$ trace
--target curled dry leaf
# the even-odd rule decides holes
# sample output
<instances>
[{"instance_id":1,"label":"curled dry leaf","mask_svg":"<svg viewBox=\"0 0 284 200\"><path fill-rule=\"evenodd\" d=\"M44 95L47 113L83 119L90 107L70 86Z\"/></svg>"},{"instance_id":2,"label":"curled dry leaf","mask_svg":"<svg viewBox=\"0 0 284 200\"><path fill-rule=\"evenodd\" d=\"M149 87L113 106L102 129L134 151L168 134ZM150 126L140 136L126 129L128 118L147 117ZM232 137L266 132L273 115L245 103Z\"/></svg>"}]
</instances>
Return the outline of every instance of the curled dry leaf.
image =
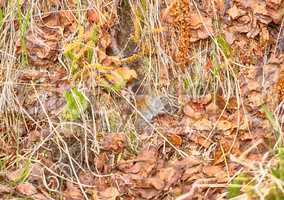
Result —
<instances>
[{"instance_id":1,"label":"curled dry leaf","mask_svg":"<svg viewBox=\"0 0 284 200\"><path fill-rule=\"evenodd\" d=\"M194 107L194 105L190 103L188 103L184 106L183 110L184 114L189 117L193 119L197 120L202 118L203 114L202 110L201 110L196 107Z\"/></svg>"},{"instance_id":2,"label":"curled dry leaf","mask_svg":"<svg viewBox=\"0 0 284 200\"><path fill-rule=\"evenodd\" d=\"M182 175L182 171L177 169L178 168L171 167L168 167L160 169L157 175L160 179L164 181L165 185L164 189L167 190L171 187L175 185L181 177Z\"/></svg>"},{"instance_id":3,"label":"curled dry leaf","mask_svg":"<svg viewBox=\"0 0 284 200\"><path fill-rule=\"evenodd\" d=\"M245 11L244 11L240 9L235 5L234 5L227 11L229 15L232 19L235 19L245 14Z\"/></svg>"},{"instance_id":4,"label":"curled dry leaf","mask_svg":"<svg viewBox=\"0 0 284 200\"><path fill-rule=\"evenodd\" d=\"M152 171L155 167L157 163L157 151L156 151L152 149L150 150L144 150L141 152L139 154L135 159L128 161L125 163L120 163L118 167L118 169L125 173L139 174L142 177L147 177Z\"/></svg>"},{"instance_id":5,"label":"curled dry leaf","mask_svg":"<svg viewBox=\"0 0 284 200\"><path fill-rule=\"evenodd\" d=\"M36 26L36 25L31 28L30 28L27 34L26 39L26 47L25 47L27 52L25 52L24 48L23 48L18 40L17 45L18 43L17 52L18 54L25 53L29 54L28 55L28 60L32 65L42 67L50 66L57 58L59 51L59 42L62 36L60 29L55 27L55 28L44 26Z\"/></svg>"},{"instance_id":6,"label":"curled dry leaf","mask_svg":"<svg viewBox=\"0 0 284 200\"><path fill-rule=\"evenodd\" d=\"M127 142L127 139L124 133L115 133L113 134L112 134L105 136L104 140L102 144L103 148L106 150L110 150L116 153L119 153L123 151L126 146Z\"/></svg>"}]
</instances>

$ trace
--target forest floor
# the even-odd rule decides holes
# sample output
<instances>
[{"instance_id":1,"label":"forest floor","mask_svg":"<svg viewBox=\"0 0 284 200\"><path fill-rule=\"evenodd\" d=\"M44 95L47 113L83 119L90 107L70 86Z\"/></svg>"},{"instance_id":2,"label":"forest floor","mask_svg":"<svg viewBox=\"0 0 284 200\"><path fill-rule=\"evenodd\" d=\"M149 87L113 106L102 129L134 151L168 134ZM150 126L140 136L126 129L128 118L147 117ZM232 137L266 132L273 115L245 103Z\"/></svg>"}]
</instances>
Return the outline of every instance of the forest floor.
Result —
<instances>
[{"instance_id":1,"label":"forest floor","mask_svg":"<svg viewBox=\"0 0 284 200\"><path fill-rule=\"evenodd\" d=\"M20 0L0 0L0 199L21 199L48 200L54 199L77 200L85 199L98 200L131 200L156 199L160 200L243 199L279 200L284 199L284 138L283 134L284 64L284 1L280 0L95 0L38 0L34 1Z\"/></svg>"}]
</instances>

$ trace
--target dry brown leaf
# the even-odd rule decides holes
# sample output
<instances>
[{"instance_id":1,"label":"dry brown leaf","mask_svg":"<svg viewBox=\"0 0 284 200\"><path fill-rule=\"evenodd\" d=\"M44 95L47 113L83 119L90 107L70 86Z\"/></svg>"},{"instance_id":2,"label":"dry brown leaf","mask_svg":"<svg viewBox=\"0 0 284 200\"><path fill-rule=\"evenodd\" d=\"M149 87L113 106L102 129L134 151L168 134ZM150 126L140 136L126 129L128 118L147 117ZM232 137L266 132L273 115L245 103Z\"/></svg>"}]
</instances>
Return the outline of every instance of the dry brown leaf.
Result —
<instances>
[{"instance_id":1,"label":"dry brown leaf","mask_svg":"<svg viewBox=\"0 0 284 200\"><path fill-rule=\"evenodd\" d=\"M0 0L0 8L4 8L7 3L7 0Z\"/></svg>"},{"instance_id":2,"label":"dry brown leaf","mask_svg":"<svg viewBox=\"0 0 284 200\"><path fill-rule=\"evenodd\" d=\"M278 5L283 1L281 0L267 0L267 4L274 4Z\"/></svg>"},{"instance_id":3,"label":"dry brown leaf","mask_svg":"<svg viewBox=\"0 0 284 200\"><path fill-rule=\"evenodd\" d=\"M205 137L195 134L194 134L190 137L190 141L191 140L197 144L205 148L209 148L209 147L211 144L210 140L205 138Z\"/></svg>"},{"instance_id":4,"label":"dry brown leaf","mask_svg":"<svg viewBox=\"0 0 284 200\"><path fill-rule=\"evenodd\" d=\"M72 184L73 183L67 182L66 185L66 189L63 193L64 198L68 199L69 200L80 200L84 199L84 198L79 188Z\"/></svg>"},{"instance_id":5,"label":"dry brown leaf","mask_svg":"<svg viewBox=\"0 0 284 200\"><path fill-rule=\"evenodd\" d=\"M30 183L20 183L22 184L18 184L16 187L17 191L24 195L30 196L35 194L37 193L37 189Z\"/></svg>"},{"instance_id":6,"label":"dry brown leaf","mask_svg":"<svg viewBox=\"0 0 284 200\"><path fill-rule=\"evenodd\" d=\"M40 164L36 163L32 164L30 173L29 180L34 181L41 181L44 174L44 169Z\"/></svg>"},{"instance_id":7,"label":"dry brown leaf","mask_svg":"<svg viewBox=\"0 0 284 200\"><path fill-rule=\"evenodd\" d=\"M235 5L234 5L227 11L229 15L232 19L235 19L245 14L245 11L240 9Z\"/></svg>"},{"instance_id":8,"label":"dry brown leaf","mask_svg":"<svg viewBox=\"0 0 284 200\"><path fill-rule=\"evenodd\" d=\"M124 133L115 133L113 134L109 134L106 136L105 137L103 142L102 145L105 150L110 150L116 153L119 153L123 151L126 146L127 141L126 137Z\"/></svg>"},{"instance_id":9,"label":"dry brown leaf","mask_svg":"<svg viewBox=\"0 0 284 200\"><path fill-rule=\"evenodd\" d=\"M236 39L236 37L234 33L227 31L225 31L224 36L225 34L225 38L229 45L232 45Z\"/></svg>"},{"instance_id":10,"label":"dry brown leaf","mask_svg":"<svg viewBox=\"0 0 284 200\"><path fill-rule=\"evenodd\" d=\"M218 10L220 14L223 14L225 10L225 1L223 0L214 0L215 6L217 10Z\"/></svg>"},{"instance_id":11,"label":"dry brown leaf","mask_svg":"<svg viewBox=\"0 0 284 200\"><path fill-rule=\"evenodd\" d=\"M157 151L151 149L149 150L144 150L140 152L138 156L134 159L133 160L129 160L125 163L120 163L117 168L125 173L139 174L141 178L142 177L147 177L152 171L156 166L157 158Z\"/></svg>"},{"instance_id":12,"label":"dry brown leaf","mask_svg":"<svg viewBox=\"0 0 284 200\"><path fill-rule=\"evenodd\" d=\"M0 184L0 196L4 194L12 194L13 190L12 188L6 185L4 185Z\"/></svg>"},{"instance_id":13,"label":"dry brown leaf","mask_svg":"<svg viewBox=\"0 0 284 200\"><path fill-rule=\"evenodd\" d=\"M46 26L32 26L28 32L26 38L26 47L28 54L29 59L28 60L32 65L40 67L48 67L54 63L54 62L57 58L59 51L59 42L62 37L62 35L59 28L54 28ZM25 53L24 52L19 42L16 43L18 43L17 50L17 54Z\"/></svg>"},{"instance_id":14,"label":"dry brown leaf","mask_svg":"<svg viewBox=\"0 0 284 200\"><path fill-rule=\"evenodd\" d=\"M139 189L138 188L137 193L139 193L139 197L140 196L144 199L152 199L160 193L161 192L155 189L147 188L143 189Z\"/></svg>"},{"instance_id":15,"label":"dry brown leaf","mask_svg":"<svg viewBox=\"0 0 284 200\"><path fill-rule=\"evenodd\" d=\"M146 178L146 183L153 186L156 190L161 190L163 189L165 185L163 180L160 179L162 178L155 176L157 177L151 177L147 179Z\"/></svg>"},{"instance_id":16,"label":"dry brown leaf","mask_svg":"<svg viewBox=\"0 0 284 200\"><path fill-rule=\"evenodd\" d=\"M48 200L53 198L49 197L48 197L42 194L38 193L36 194L35 194L31 196L33 200L47 200L48 198Z\"/></svg>"},{"instance_id":17,"label":"dry brown leaf","mask_svg":"<svg viewBox=\"0 0 284 200\"><path fill-rule=\"evenodd\" d=\"M8 171L6 175L6 176L9 181L16 182L17 180L20 176L22 172L22 170L20 169L18 169L14 171Z\"/></svg>"},{"instance_id":18,"label":"dry brown leaf","mask_svg":"<svg viewBox=\"0 0 284 200\"><path fill-rule=\"evenodd\" d=\"M193 176L193 174L201 173L199 172L202 170L202 166L200 165L192 167L186 169L184 173L183 174L182 178L181 179L182 181L186 181L188 179Z\"/></svg>"},{"instance_id":19,"label":"dry brown leaf","mask_svg":"<svg viewBox=\"0 0 284 200\"><path fill-rule=\"evenodd\" d=\"M260 83L258 81L254 80L248 80L247 86L249 91L259 91L259 90L261 87Z\"/></svg>"},{"instance_id":20,"label":"dry brown leaf","mask_svg":"<svg viewBox=\"0 0 284 200\"><path fill-rule=\"evenodd\" d=\"M205 173L207 176L212 177L217 177L221 175L219 174L223 174L224 170L224 167L223 167L219 165L209 165L211 166L207 166L203 167L203 171L202 169L203 173Z\"/></svg>"},{"instance_id":21,"label":"dry brown leaf","mask_svg":"<svg viewBox=\"0 0 284 200\"><path fill-rule=\"evenodd\" d=\"M110 187L108 188L103 191L101 191L97 193L98 199L99 200L115 200L120 196L119 192L116 187Z\"/></svg>"},{"instance_id":22,"label":"dry brown leaf","mask_svg":"<svg viewBox=\"0 0 284 200\"><path fill-rule=\"evenodd\" d=\"M197 13L191 13L190 17L189 15L190 19L190 24L189 24L191 29L199 29L202 25L202 16L198 15L200 14L196 12Z\"/></svg>"},{"instance_id":23,"label":"dry brown leaf","mask_svg":"<svg viewBox=\"0 0 284 200\"><path fill-rule=\"evenodd\" d=\"M195 42L201 39L206 39L210 36L213 36L214 31L213 28L212 19L208 17L204 18L202 18L204 23L201 28L197 30L197 38L192 38L191 36L190 41L191 42Z\"/></svg>"},{"instance_id":24,"label":"dry brown leaf","mask_svg":"<svg viewBox=\"0 0 284 200\"><path fill-rule=\"evenodd\" d=\"M203 119L197 121L193 124L193 128L196 130L203 131L210 131L213 127L213 126L212 122L207 119L203 118Z\"/></svg>"},{"instance_id":25,"label":"dry brown leaf","mask_svg":"<svg viewBox=\"0 0 284 200\"><path fill-rule=\"evenodd\" d=\"M102 153L98 155L99 156L95 158L94 163L95 161L95 165L97 169L97 170L103 173L106 173L108 170L108 166L107 164L108 158L106 153Z\"/></svg>"},{"instance_id":26,"label":"dry brown leaf","mask_svg":"<svg viewBox=\"0 0 284 200\"><path fill-rule=\"evenodd\" d=\"M220 120L218 121L216 126L217 130L224 131L230 130L232 127L232 125L230 121L224 120Z\"/></svg>"},{"instance_id":27,"label":"dry brown leaf","mask_svg":"<svg viewBox=\"0 0 284 200\"><path fill-rule=\"evenodd\" d=\"M95 183L95 178L92 172L85 170L86 171L82 171L84 170L80 171L79 175L79 179L81 184L90 185L92 186L95 185L96 181Z\"/></svg>"},{"instance_id":28,"label":"dry brown leaf","mask_svg":"<svg viewBox=\"0 0 284 200\"><path fill-rule=\"evenodd\" d=\"M181 177L182 175L182 171L180 170L178 170L173 167L168 167L160 169L157 175L160 179L164 181L165 185L165 188L163 189L167 190L171 187L175 185Z\"/></svg>"},{"instance_id":29,"label":"dry brown leaf","mask_svg":"<svg viewBox=\"0 0 284 200\"><path fill-rule=\"evenodd\" d=\"M190 103L188 103L184 106L183 110L184 114L189 117L196 120L201 119L203 115L203 110L202 110Z\"/></svg>"}]
</instances>

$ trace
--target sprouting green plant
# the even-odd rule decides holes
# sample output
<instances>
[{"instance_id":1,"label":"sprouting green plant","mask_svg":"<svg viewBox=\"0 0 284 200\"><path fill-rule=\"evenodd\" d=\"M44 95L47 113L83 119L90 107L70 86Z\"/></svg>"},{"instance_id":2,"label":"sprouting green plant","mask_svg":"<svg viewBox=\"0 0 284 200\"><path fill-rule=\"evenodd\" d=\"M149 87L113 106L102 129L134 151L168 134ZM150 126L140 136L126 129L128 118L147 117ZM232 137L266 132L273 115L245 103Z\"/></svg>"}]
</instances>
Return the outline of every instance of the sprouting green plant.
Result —
<instances>
[{"instance_id":1,"label":"sprouting green plant","mask_svg":"<svg viewBox=\"0 0 284 200\"><path fill-rule=\"evenodd\" d=\"M66 119L70 120L74 120L79 119L82 114L87 110L88 106L88 102L86 96L75 87L76 88L73 88L69 91L65 91L64 94L67 104L66 105L63 112L63 117Z\"/></svg>"},{"instance_id":2,"label":"sprouting green plant","mask_svg":"<svg viewBox=\"0 0 284 200\"><path fill-rule=\"evenodd\" d=\"M7 157L3 157L1 158L0 159L0 171L5 169L6 161L7 161Z\"/></svg>"},{"instance_id":3,"label":"sprouting green plant","mask_svg":"<svg viewBox=\"0 0 284 200\"><path fill-rule=\"evenodd\" d=\"M17 184L26 182L30 175L31 165L31 161L29 160L27 161L26 161L20 172L20 174L12 184L14 185L18 185Z\"/></svg>"},{"instance_id":4,"label":"sprouting green plant","mask_svg":"<svg viewBox=\"0 0 284 200\"><path fill-rule=\"evenodd\" d=\"M283 182L284 180L284 149L283 147L279 147L278 150L278 152L277 157L279 162L278 162L277 166L272 169L272 174L276 177L282 180Z\"/></svg>"},{"instance_id":5,"label":"sprouting green plant","mask_svg":"<svg viewBox=\"0 0 284 200\"><path fill-rule=\"evenodd\" d=\"M137 148L139 144L138 139L137 133L134 131L130 131L128 135L129 138L130 150L131 151L134 153L137 153Z\"/></svg>"},{"instance_id":6,"label":"sprouting green plant","mask_svg":"<svg viewBox=\"0 0 284 200\"><path fill-rule=\"evenodd\" d=\"M261 111L265 113L266 117L269 121L271 125L274 130L276 140L280 142L278 145L281 146L282 141L279 141L281 134L281 128L278 122L278 121L275 116L271 111L269 111L268 107L265 105L263 105L261 109Z\"/></svg>"},{"instance_id":7,"label":"sprouting green plant","mask_svg":"<svg viewBox=\"0 0 284 200\"><path fill-rule=\"evenodd\" d=\"M186 90L190 88L190 80L186 78L186 79L183 80L183 86L185 90L186 88Z\"/></svg>"},{"instance_id":8,"label":"sprouting green plant","mask_svg":"<svg viewBox=\"0 0 284 200\"><path fill-rule=\"evenodd\" d=\"M243 185L247 183L249 179L247 175L243 174L240 174L234 178L230 184L227 189L227 196L229 199L232 198L236 197L242 194L241 188L243 187Z\"/></svg>"},{"instance_id":9,"label":"sprouting green plant","mask_svg":"<svg viewBox=\"0 0 284 200\"><path fill-rule=\"evenodd\" d=\"M24 64L28 64L28 54L26 45L26 41L25 37L29 27L30 23L31 16L31 12L30 9L27 9L27 13L24 15L21 10L21 5L19 0L17 0L17 13L19 26L20 34L20 41L22 54L21 57L21 62Z\"/></svg>"},{"instance_id":10,"label":"sprouting green plant","mask_svg":"<svg viewBox=\"0 0 284 200\"><path fill-rule=\"evenodd\" d=\"M221 63L221 61L219 57L218 56L220 51L222 51L225 57L228 58L232 55L232 51L230 46L223 36L221 35L220 35L216 37L215 40L213 48L211 52L212 68L212 70L211 71L214 77L219 77L220 74L222 69L225 67L224 63Z\"/></svg>"},{"instance_id":11,"label":"sprouting green plant","mask_svg":"<svg viewBox=\"0 0 284 200\"><path fill-rule=\"evenodd\" d=\"M214 77L219 77L219 76L221 69L219 61L217 55L217 49L215 48L213 48L211 52L212 68L211 72Z\"/></svg>"},{"instance_id":12,"label":"sprouting green plant","mask_svg":"<svg viewBox=\"0 0 284 200\"><path fill-rule=\"evenodd\" d=\"M265 196L265 200L284 200L284 195L283 191L282 191L275 185L271 187L269 191L268 195Z\"/></svg>"},{"instance_id":13,"label":"sprouting green plant","mask_svg":"<svg viewBox=\"0 0 284 200\"><path fill-rule=\"evenodd\" d=\"M3 8L0 8L0 29L4 23L4 16L5 18L4 9Z\"/></svg>"},{"instance_id":14,"label":"sprouting green plant","mask_svg":"<svg viewBox=\"0 0 284 200\"><path fill-rule=\"evenodd\" d=\"M219 49L223 52L227 59L228 58L231 56L232 52L232 50L229 44L224 37L225 36L220 35L215 38L216 40L217 45L216 43L217 46L218 44Z\"/></svg>"},{"instance_id":15,"label":"sprouting green plant","mask_svg":"<svg viewBox=\"0 0 284 200\"><path fill-rule=\"evenodd\" d=\"M90 41L86 44L88 44L87 55L87 59L89 63L92 63L93 59L94 52L94 48L97 44L99 39L100 29L101 28L97 25L96 24L93 28L93 29L90 35Z\"/></svg>"}]
</instances>

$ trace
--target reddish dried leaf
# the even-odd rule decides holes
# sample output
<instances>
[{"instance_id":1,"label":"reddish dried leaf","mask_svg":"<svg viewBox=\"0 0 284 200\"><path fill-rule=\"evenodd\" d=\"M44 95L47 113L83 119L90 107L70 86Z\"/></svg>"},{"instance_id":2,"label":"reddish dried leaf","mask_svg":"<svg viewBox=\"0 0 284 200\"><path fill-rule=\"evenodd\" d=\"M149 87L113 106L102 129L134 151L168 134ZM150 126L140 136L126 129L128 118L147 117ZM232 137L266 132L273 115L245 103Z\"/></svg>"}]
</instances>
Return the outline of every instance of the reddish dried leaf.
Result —
<instances>
[{"instance_id":1,"label":"reddish dried leaf","mask_svg":"<svg viewBox=\"0 0 284 200\"><path fill-rule=\"evenodd\" d=\"M175 145L176 146L181 146L183 141L181 137L179 135L175 134L169 134L168 136L171 143Z\"/></svg>"},{"instance_id":2,"label":"reddish dried leaf","mask_svg":"<svg viewBox=\"0 0 284 200\"><path fill-rule=\"evenodd\" d=\"M87 18L90 23L99 23L100 19L98 12L94 9L89 9L87 12Z\"/></svg>"}]
</instances>

